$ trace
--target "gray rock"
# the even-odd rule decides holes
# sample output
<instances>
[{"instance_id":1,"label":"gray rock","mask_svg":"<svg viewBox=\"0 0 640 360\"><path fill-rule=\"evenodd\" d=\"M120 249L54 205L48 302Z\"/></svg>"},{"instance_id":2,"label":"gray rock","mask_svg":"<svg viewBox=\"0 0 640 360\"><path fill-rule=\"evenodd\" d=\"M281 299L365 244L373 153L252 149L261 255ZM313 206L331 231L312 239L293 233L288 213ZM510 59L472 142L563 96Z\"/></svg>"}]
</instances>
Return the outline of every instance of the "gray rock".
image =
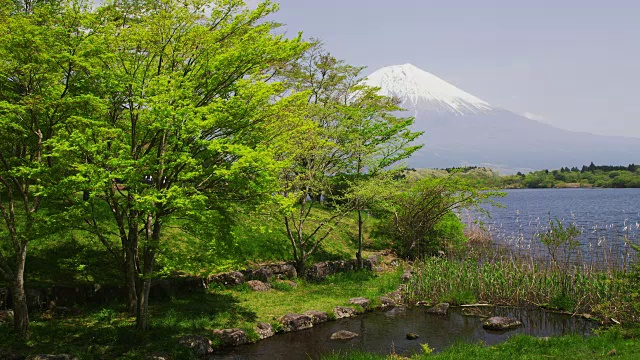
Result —
<instances>
[{"instance_id":1,"label":"gray rock","mask_svg":"<svg viewBox=\"0 0 640 360\"><path fill-rule=\"evenodd\" d=\"M198 355L206 355L210 354L214 351L211 346L211 341L207 338L203 336L195 335L188 335L182 337L178 340L180 345L191 349Z\"/></svg>"},{"instance_id":2,"label":"gray rock","mask_svg":"<svg viewBox=\"0 0 640 360\"><path fill-rule=\"evenodd\" d=\"M512 329L520 326L523 324L515 318L507 317L503 317L499 316L497 317L492 317L483 322L483 328L487 330L496 330L494 331Z\"/></svg>"},{"instance_id":3,"label":"gray rock","mask_svg":"<svg viewBox=\"0 0 640 360\"><path fill-rule=\"evenodd\" d=\"M407 333L406 335L406 339L409 340L414 340L419 338L420 336L418 334L412 333Z\"/></svg>"},{"instance_id":4,"label":"gray rock","mask_svg":"<svg viewBox=\"0 0 640 360\"><path fill-rule=\"evenodd\" d=\"M338 306L333 309L334 314L336 319L346 318L355 316L357 313L355 309L350 307L348 307Z\"/></svg>"},{"instance_id":5,"label":"gray rock","mask_svg":"<svg viewBox=\"0 0 640 360\"><path fill-rule=\"evenodd\" d=\"M74 360L78 358L65 354L51 355L53 354L39 354L37 355L33 355L29 356L24 360Z\"/></svg>"},{"instance_id":6,"label":"gray rock","mask_svg":"<svg viewBox=\"0 0 640 360\"><path fill-rule=\"evenodd\" d=\"M378 266L380 262L379 259L380 258L376 255L369 255L367 259L372 266Z\"/></svg>"},{"instance_id":7,"label":"gray rock","mask_svg":"<svg viewBox=\"0 0 640 360\"><path fill-rule=\"evenodd\" d=\"M274 269L272 265L271 269L275 276L280 279L293 279L298 277L297 271L294 265L288 264L277 264Z\"/></svg>"},{"instance_id":8,"label":"gray rock","mask_svg":"<svg viewBox=\"0 0 640 360\"><path fill-rule=\"evenodd\" d=\"M272 279L273 275L273 271L270 268L266 267L262 267L252 271L250 276L252 280L258 280L264 282L268 282Z\"/></svg>"},{"instance_id":9,"label":"gray rock","mask_svg":"<svg viewBox=\"0 0 640 360\"><path fill-rule=\"evenodd\" d=\"M426 311L429 313L440 315L446 315L450 306L448 303L440 303L429 309Z\"/></svg>"},{"instance_id":10,"label":"gray rock","mask_svg":"<svg viewBox=\"0 0 640 360\"><path fill-rule=\"evenodd\" d=\"M209 276L208 281L211 283L216 283L222 285L228 286L232 286L239 285L245 282L245 276L241 272L235 271L236 272L231 272L214 275Z\"/></svg>"},{"instance_id":11,"label":"gray rock","mask_svg":"<svg viewBox=\"0 0 640 360\"><path fill-rule=\"evenodd\" d=\"M263 292L269 291L271 289L271 285L267 283L265 283L259 280L251 280L247 282L248 286L254 291Z\"/></svg>"},{"instance_id":12,"label":"gray rock","mask_svg":"<svg viewBox=\"0 0 640 360\"><path fill-rule=\"evenodd\" d=\"M349 300L349 304L357 305L361 307L366 311L367 310L369 310L370 304L371 304L369 300L363 297L357 297Z\"/></svg>"},{"instance_id":13,"label":"gray rock","mask_svg":"<svg viewBox=\"0 0 640 360\"><path fill-rule=\"evenodd\" d=\"M280 323L282 324L284 332L290 332L297 331L310 328L314 325L311 317L307 315L303 315L290 313L291 314L287 314L280 318Z\"/></svg>"},{"instance_id":14,"label":"gray rock","mask_svg":"<svg viewBox=\"0 0 640 360\"><path fill-rule=\"evenodd\" d=\"M344 330L339 330L341 331L336 332L331 335L330 339L335 340L349 340L354 338L355 337L360 336L356 333Z\"/></svg>"},{"instance_id":15,"label":"gray rock","mask_svg":"<svg viewBox=\"0 0 640 360\"><path fill-rule=\"evenodd\" d=\"M215 330L213 331L213 335L219 339L220 339L223 346L236 346L248 343L249 342L247 338L246 334L243 330L235 328L231 328L233 329Z\"/></svg>"},{"instance_id":16,"label":"gray rock","mask_svg":"<svg viewBox=\"0 0 640 360\"><path fill-rule=\"evenodd\" d=\"M390 299L394 301L397 304L402 304L404 300L404 296L402 291L396 290L397 291L390 292L385 295L385 297Z\"/></svg>"},{"instance_id":17,"label":"gray rock","mask_svg":"<svg viewBox=\"0 0 640 360\"><path fill-rule=\"evenodd\" d=\"M310 316L314 325L326 322L329 320L329 315L325 312L318 311L314 310L312 310L304 313L304 315Z\"/></svg>"},{"instance_id":18,"label":"gray rock","mask_svg":"<svg viewBox=\"0 0 640 360\"><path fill-rule=\"evenodd\" d=\"M272 325L268 323L261 322L257 324L256 331L260 338L261 339L265 339L275 335L275 332Z\"/></svg>"},{"instance_id":19,"label":"gray rock","mask_svg":"<svg viewBox=\"0 0 640 360\"><path fill-rule=\"evenodd\" d=\"M389 308L394 307L396 306L396 302L391 298L385 296L381 296L383 297L380 297L380 307L384 309L385 308Z\"/></svg>"}]
</instances>

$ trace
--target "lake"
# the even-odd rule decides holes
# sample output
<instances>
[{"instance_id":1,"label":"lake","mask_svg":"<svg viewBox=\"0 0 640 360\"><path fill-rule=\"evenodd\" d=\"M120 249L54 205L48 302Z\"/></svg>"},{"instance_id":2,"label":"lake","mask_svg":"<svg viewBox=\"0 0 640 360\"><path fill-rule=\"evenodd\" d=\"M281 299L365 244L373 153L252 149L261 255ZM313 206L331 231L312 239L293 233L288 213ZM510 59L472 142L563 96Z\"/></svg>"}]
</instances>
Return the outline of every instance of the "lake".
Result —
<instances>
[{"instance_id":1,"label":"lake","mask_svg":"<svg viewBox=\"0 0 640 360\"><path fill-rule=\"evenodd\" d=\"M496 243L540 255L546 251L536 238L536 234L543 232L548 228L549 219L559 219L566 224L573 223L581 230L580 245L575 255L589 262L600 264L605 263L624 268L635 256L635 252L630 250L627 241L637 244L640 242L640 189L517 189L506 190L507 196L498 200L504 208L484 207L490 211L491 218L465 213L462 217L468 222L476 217L483 221L487 230L491 232Z\"/></svg>"}]
</instances>

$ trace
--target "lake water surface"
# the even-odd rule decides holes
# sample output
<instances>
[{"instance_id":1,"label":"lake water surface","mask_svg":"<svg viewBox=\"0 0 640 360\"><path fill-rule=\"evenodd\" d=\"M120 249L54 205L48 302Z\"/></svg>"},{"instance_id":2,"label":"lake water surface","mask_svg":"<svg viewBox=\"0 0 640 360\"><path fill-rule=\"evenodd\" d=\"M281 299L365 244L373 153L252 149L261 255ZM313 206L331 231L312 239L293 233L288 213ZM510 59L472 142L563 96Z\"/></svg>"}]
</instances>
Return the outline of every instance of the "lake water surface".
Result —
<instances>
[{"instance_id":1,"label":"lake water surface","mask_svg":"<svg viewBox=\"0 0 640 360\"><path fill-rule=\"evenodd\" d=\"M628 241L640 244L640 189L519 189L506 191L507 197L498 199L504 208L486 207L490 212L491 218L479 216L496 241L499 245L506 245L516 249L544 251L535 235L548 229L549 219L559 219L566 224L573 223L583 232L580 237L579 256L589 261L601 262L605 261L623 266L629 263L635 256L628 246ZM463 217L468 221L478 215L464 214Z\"/></svg>"}]
</instances>

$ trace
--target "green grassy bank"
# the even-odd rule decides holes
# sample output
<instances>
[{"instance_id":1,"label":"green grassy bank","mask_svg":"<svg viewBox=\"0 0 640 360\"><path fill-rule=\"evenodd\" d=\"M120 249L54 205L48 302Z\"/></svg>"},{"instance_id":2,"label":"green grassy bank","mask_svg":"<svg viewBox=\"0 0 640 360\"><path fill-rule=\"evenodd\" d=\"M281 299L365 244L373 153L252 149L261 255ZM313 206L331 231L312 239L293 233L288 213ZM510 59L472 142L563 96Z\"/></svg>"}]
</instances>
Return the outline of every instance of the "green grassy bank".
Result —
<instances>
[{"instance_id":1,"label":"green grassy bank","mask_svg":"<svg viewBox=\"0 0 640 360\"><path fill-rule=\"evenodd\" d=\"M415 355L410 359L443 360L459 360L463 359L484 360L495 360L518 359L527 360L550 359L572 359L576 360L589 359L604 359L609 358L630 360L635 359L640 359L640 331L639 327L624 328L617 327L600 331L596 336L584 337L571 335L554 338L538 338L521 335L515 336L503 343L488 347L481 344L460 343L436 353ZM384 356L360 352L349 354L337 354L324 358L328 360L348 359L353 360L398 360L404 358L397 355Z\"/></svg>"},{"instance_id":2,"label":"green grassy bank","mask_svg":"<svg viewBox=\"0 0 640 360\"><path fill-rule=\"evenodd\" d=\"M287 313L300 313L310 310L327 311L330 315L334 306L347 305L349 298L363 296L375 301L379 296L394 290L399 286L400 272L377 273L364 271L334 275L319 283L298 280L296 287L283 283L273 283L273 289L268 292L253 292L245 284L231 289L218 288L210 289L206 292L152 301L150 307L152 321L149 331L142 335L134 332L134 318L127 315L124 304L115 303L110 306L72 309L66 314L43 313L32 316L30 340L24 342L15 337L8 323L0 327L0 354L4 351L25 354L51 353L56 354L72 354L81 359L145 359L151 354L157 353L169 355L171 359L197 359L190 351L180 346L177 341L181 336L195 334L211 337L213 329L238 328L245 330L251 339L258 340L254 329L259 321L277 325L277 319Z\"/></svg>"}]
</instances>

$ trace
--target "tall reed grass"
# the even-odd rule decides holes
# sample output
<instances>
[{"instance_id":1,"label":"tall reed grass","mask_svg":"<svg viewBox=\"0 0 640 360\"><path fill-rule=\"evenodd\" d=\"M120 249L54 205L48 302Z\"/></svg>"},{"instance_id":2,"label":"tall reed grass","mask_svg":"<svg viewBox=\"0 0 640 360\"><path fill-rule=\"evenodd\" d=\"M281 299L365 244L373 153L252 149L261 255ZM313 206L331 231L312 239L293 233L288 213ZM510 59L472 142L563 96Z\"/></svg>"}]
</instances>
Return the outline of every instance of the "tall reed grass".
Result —
<instances>
[{"instance_id":1,"label":"tall reed grass","mask_svg":"<svg viewBox=\"0 0 640 360\"><path fill-rule=\"evenodd\" d=\"M466 303L485 302L497 305L520 306L540 306L580 314L589 314L606 321L638 321L638 286L630 278L632 251L630 247L625 262L603 261L595 257L585 258L567 244L563 257L549 257L548 249L542 242L531 239L527 248L496 244L487 230L471 226L467 232L469 243L465 248L438 258L426 258L414 264L414 276L407 285L408 295L411 301L448 302L458 305Z\"/></svg>"}]
</instances>

